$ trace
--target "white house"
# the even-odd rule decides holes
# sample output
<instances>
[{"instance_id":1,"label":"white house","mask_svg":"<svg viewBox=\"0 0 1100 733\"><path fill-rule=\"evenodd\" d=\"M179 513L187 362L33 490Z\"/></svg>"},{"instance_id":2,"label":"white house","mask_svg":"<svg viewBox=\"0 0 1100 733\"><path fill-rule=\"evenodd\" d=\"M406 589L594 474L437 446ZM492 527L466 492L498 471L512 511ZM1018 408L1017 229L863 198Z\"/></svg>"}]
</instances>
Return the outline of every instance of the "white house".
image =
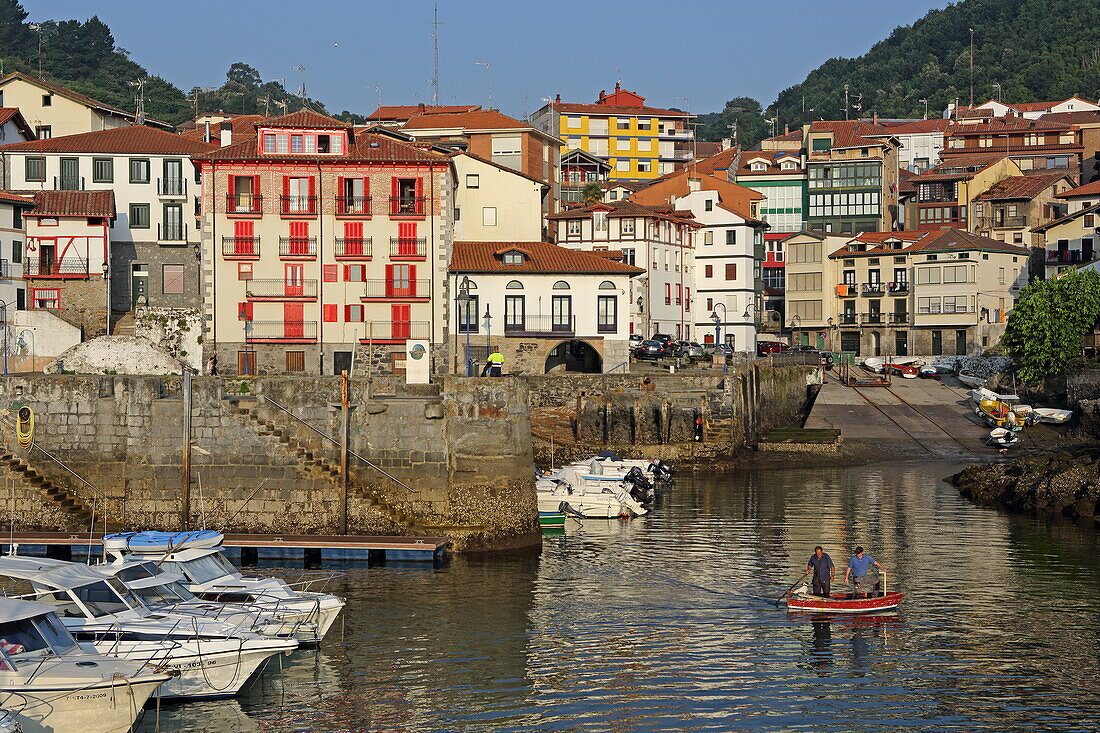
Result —
<instances>
[{"instance_id":1,"label":"white house","mask_svg":"<svg viewBox=\"0 0 1100 733\"><path fill-rule=\"evenodd\" d=\"M454 219L454 239L474 241L540 241L543 237L543 202L550 189L548 185L533 177L470 153L457 153L451 158L455 170Z\"/></svg>"},{"instance_id":2,"label":"white house","mask_svg":"<svg viewBox=\"0 0 1100 733\"><path fill-rule=\"evenodd\" d=\"M112 229L111 294L113 311L125 313L142 303L153 307L198 308L200 304L200 232L197 221L200 190L191 156L217 149L213 145L145 126L136 125L0 146L4 187L20 191L113 191L118 214Z\"/></svg>"},{"instance_id":3,"label":"white house","mask_svg":"<svg viewBox=\"0 0 1100 733\"><path fill-rule=\"evenodd\" d=\"M483 364L489 346L496 346L504 357L504 372L514 374L540 374L552 371L604 372L628 362L632 279L646 273L643 269L622 263L620 253L571 250L544 242L480 242L456 241L449 270L449 292L456 297L455 324L451 332L456 373L465 373L464 363Z\"/></svg>"},{"instance_id":4,"label":"white house","mask_svg":"<svg viewBox=\"0 0 1100 733\"><path fill-rule=\"evenodd\" d=\"M0 301L9 312L10 320L10 311L24 310L26 306L26 291L23 279L23 255L26 238L26 229L24 215L34 204L31 198L10 192L0 191Z\"/></svg>"},{"instance_id":5,"label":"white house","mask_svg":"<svg viewBox=\"0 0 1100 733\"><path fill-rule=\"evenodd\" d=\"M928 119L889 126L890 132L899 140L898 161L899 166L914 173L920 174L941 163L940 153L944 145L944 132L952 121L945 119Z\"/></svg>"},{"instance_id":6,"label":"white house","mask_svg":"<svg viewBox=\"0 0 1100 733\"><path fill-rule=\"evenodd\" d=\"M35 132L28 124L18 108L12 107L0 107L0 145L36 139Z\"/></svg>"}]
</instances>

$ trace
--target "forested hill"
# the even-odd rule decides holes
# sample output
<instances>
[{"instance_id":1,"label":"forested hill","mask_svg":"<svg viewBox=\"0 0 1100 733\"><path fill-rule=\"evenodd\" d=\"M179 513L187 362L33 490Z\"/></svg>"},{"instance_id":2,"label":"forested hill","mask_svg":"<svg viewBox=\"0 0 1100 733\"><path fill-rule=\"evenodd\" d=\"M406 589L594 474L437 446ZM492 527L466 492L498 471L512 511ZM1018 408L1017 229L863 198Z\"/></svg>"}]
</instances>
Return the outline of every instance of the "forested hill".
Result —
<instances>
[{"instance_id":1,"label":"forested hill","mask_svg":"<svg viewBox=\"0 0 1100 733\"><path fill-rule=\"evenodd\" d=\"M930 112L933 116L956 98L965 105L970 99L970 28L974 31L974 97L977 104L995 96L1010 102L1060 100L1075 94L1094 100L1100 95L1100 3L1096 0L964 0L940 10L933 10L910 26L896 28L889 37L873 46L868 53L856 59L832 58L810 73L804 81L781 92L776 102L780 119L795 125L803 119L803 100L815 119L844 119L844 83L849 85L850 99L862 108L853 112L858 116L920 117L924 110L923 98L927 98Z\"/></svg>"},{"instance_id":2,"label":"forested hill","mask_svg":"<svg viewBox=\"0 0 1100 733\"><path fill-rule=\"evenodd\" d=\"M199 111L218 111L248 113L293 111L302 105L302 100L275 81L264 82L256 70L244 63L233 63L222 86L210 89L193 88L185 92L131 60L126 49L117 46L109 27L95 16L86 21L52 20L33 25L27 23L27 13L18 0L0 0L0 62L4 74L19 71L38 77L40 65L43 78L124 110L134 111L137 89L130 83L144 79L145 112L148 117L177 124L194 116L197 94ZM324 105L308 99L311 108L326 113Z\"/></svg>"}]
</instances>

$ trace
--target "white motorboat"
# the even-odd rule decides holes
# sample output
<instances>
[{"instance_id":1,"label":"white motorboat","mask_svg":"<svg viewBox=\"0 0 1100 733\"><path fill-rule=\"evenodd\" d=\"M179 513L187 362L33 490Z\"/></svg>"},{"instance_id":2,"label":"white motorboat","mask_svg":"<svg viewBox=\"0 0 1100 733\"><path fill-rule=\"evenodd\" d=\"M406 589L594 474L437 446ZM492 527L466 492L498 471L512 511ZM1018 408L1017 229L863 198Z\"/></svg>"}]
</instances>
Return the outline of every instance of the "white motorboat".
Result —
<instances>
[{"instance_id":1,"label":"white motorboat","mask_svg":"<svg viewBox=\"0 0 1100 733\"><path fill-rule=\"evenodd\" d=\"M103 538L105 550L114 558L133 557L152 561L183 576L187 589L200 599L215 602L247 604L283 622L297 624L314 624L316 631L314 642L319 642L332 626L345 604L342 598L321 591L325 584L337 576L333 573L312 575L294 583L288 583L280 578L244 575L227 560L219 549L224 538L220 533L204 531L177 533L143 532L108 535Z\"/></svg>"},{"instance_id":2,"label":"white motorboat","mask_svg":"<svg viewBox=\"0 0 1100 733\"><path fill-rule=\"evenodd\" d=\"M659 459L626 459L619 457L614 451L604 451L585 462L590 465L593 460L598 461L607 469L612 469L626 473L630 468L637 467L650 478L657 481L671 481L675 469L671 464Z\"/></svg>"},{"instance_id":3,"label":"white motorboat","mask_svg":"<svg viewBox=\"0 0 1100 733\"><path fill-rule=\"evenodd\" d=\"M1019 442L1020 438L1016 432L1003 428L995 428L989 432L989 438L988 442L993 445L1007 448L1012 446Z\"/></svg>"},{"instance_id":4,"label":"white motorboat","mask_svg":"<svg viewBox=\"0 0 1100 733\"><path fill-rule=\"evenodd\" d=\"M970 394L971 400L976 404L986 400L990 400L1003 402L1007 404L1019 403L1020 397L1014 394L999 394L989 389L983 387L979 387L971 390Z\"/></svg>"},{"instance_id":5,"label":"white motorboat","mask_svg":"<svg viewBox=\"0 0 1100 733\"><path fill-rule=\"evenodd\" d=\"M0 731L20 731L24 733L122 733L130 730L150 696L172 677L170 673L143 663L110 657L81 647L48 605L0 597L0 705L8 712L0 717Z\"/></svg>"},{"instance_id":6,"label":"white motorboat","mask_svg":"<svg viewBox=\"0 0 1100 733\"><path fill-rule=\"evenodd\" d=\"M622 481L610 484L602 481L590 481L574 468L566 467L553 474L539 478L536 482L538 508L540 512L560 511L589 518L610 518L646 515L647 510L637 498L631 495L628 482Z\"/></svg>"},{"instance_id":7,"label":"white motorboat","mask_svg":"<svg viewBox=\"0 0 1100 733\"><path fill-rule=\"evenodd\" d=\"M169 666L180 670L180 675L155 692L157 697L225 697L234 695L273 656L295 650L299 643L293 639L261 636L249 628L193 616L152 611L117 579L94 567L52 559L7 556L0 558L0 585L6 595L27 600L39 600L54 607L62 621L78 641L89 643L100 653L157 666Z\"/></svg>"},{"instance_id":8,"label":"white motorboat","mask_svg":"<svg viewBox=\"0 0 1100 733\"><path fill-rule=\"evenodd\" d=\"M869 357L864 359L860 362L862 367L868 371L878 374L884 373L885 367L885 362L882 358L874 357Z\"/></svg>"},{"instance_id":9,"label":"white motorboat","mask_svg":"<svg viewBox=\"0 0 1100 733\"><path fill-rule=\"evenodd\" d=\"M1047 423L1061 424L1066 422L1071 419L1073 415L1073 411L1053 408L1034 408L1034 412L1039 416L1039 421Z\"/></svg>"},{"instance_id":10,"label":"white motorboat","mask_svg":"<svg viewBox=\"0 0 1100 733\"><path fill-rule=\"evenodd\" d=\"M983 387L987 379L970 370L964 369L958 372L956 376L957 379L964 384L973 388L979 388Z\"/></svg>"}]
</instances>

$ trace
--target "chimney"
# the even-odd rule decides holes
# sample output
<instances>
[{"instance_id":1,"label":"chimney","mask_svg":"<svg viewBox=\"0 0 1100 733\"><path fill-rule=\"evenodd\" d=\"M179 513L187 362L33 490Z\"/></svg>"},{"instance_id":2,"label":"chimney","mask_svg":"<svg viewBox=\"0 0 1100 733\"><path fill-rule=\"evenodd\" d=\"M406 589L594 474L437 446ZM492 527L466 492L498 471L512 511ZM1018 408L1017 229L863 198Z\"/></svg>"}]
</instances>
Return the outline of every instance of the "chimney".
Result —
<instances>
[{"instance_id":1,"label":"chimney","mask_svg":"<svg viewBox=\"0 0 1100 733\"><path fill-rule=\"evenodd\" d=\"M425 112L426 107L424 103L419 103L418 108L421 113Z\"/></svg>"},{"instance_id":2,"label":"chimney","mask_svg":"<svg viewBox=\"0 0 1100 733\"><path fill-rule=\"evenodd\" d=\"M701 178L694 178L688 177L688 187L690 192L695 192L701 190Z\"/></svg>"},{"instance_id":3,"label":"chimney","mask_svg":"<svg viewBox=\"0 0 1100 733\"><path fill-rule=\"evenodd\" d=\"M615 85L615 91L617 92L621 90L620 82L617 81Z\"/></svg>"},{"instance_id":4,"label":"chimney","mask_svg":"<svg viewBox=\"0 0 1100 733\"><path fill-rule=\"evenodd\" d=\"M877 125L878 123L878 116L877 112L873 112L873 124Z\"/></svg>"},{"instance_id":5,"label":"chimney","mask_svg":"<svg viewBox=\"0 0 1100 733\"><path fill-rule=\"evenodd\" d=\"M729 149L732 145L732 138L723 138L721 141L721 148L723 151Z\"/></svg>"},{"instance_id":6,"label":"chimney","mask_svg":"<svg viewBox=\"0 0 1100 733\"><path fill-rule=\"evenodd\" d=\"M209 143L211 140L211 129L210 122L208 119L204 124L203 141Z\"/></svg>"},{"instance_id":7,"label":"chimney","mask_svg":"<svg viewBox=\"0 0 1100 733\"><path fill-rule=\"evenodd\" d=\"M559 93L555 95L555 103L559 103L561 102L561 98L560 93Z\"/></svg>"},{"instance_id":8,"label":"chimney","mask_svg":"<svg viewBox=\"0 0 1100 733\"><path fill-rule=\"evenodd\" d=\"M221 148L232 144L232 123L229 121L223 121L220 126L220 140Z\"/></svg>"},{"instance_id":9,"label":"chimney","mask_svg":"<svg viewBox=\"0 0 1100 733\"><path fill-rule=\"evenodd\" d=\"M606 92L605 90L601 90L598 95L597 104L603 103L606 98Z\"/></svg>"}]
</instances>

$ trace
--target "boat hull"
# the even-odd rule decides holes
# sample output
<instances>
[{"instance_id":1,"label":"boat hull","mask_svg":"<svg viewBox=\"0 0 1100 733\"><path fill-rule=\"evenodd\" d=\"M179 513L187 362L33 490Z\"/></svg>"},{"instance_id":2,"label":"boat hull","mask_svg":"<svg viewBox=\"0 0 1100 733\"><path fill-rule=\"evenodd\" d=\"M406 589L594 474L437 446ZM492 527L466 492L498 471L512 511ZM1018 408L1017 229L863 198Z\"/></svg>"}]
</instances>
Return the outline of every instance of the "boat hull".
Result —
<instances>
[{"instance_id":1,"label":"boat hull","mask_svg":"<svg viewBox=\"0 0 1100 733\"><path fill-rule=\"evenodd\" d=\"M117 679L73 689L41 690L33 688L3 688L0 692L0 707L8 710L26 733L122 733L129 731L148 700L165 680L166 675L150 675L134 680Z\"/></svg>"},{"instance_id":2,"label":"boat hull","mask_svg":"<svg viewBox=\"0 0 1100 733\"><path fill-rule=\"evenodd\" d=\"M848 598L842 594L835 594L829 598L806 595L792 595L787 598L787 612L796 613L854 614L871 613L896 609L904 598L904 593L892 592L884 595L870 597Z\"/></svg>"},{"instance_id":3,"label":"boat hull","mask_svg":"<svg viewBox=\"0 0 1100 733\"><path fill-rule=\"evenodd\" d=\"M565 514L561 512L543 512L539 511L539 524L542 529L562 529L565 525Z\"/></svg>"},{"instance_id":4,"label":"boat hull","mask_svg":"<svg viewBox=\"0 0 1100 733\"><path fill-rule=\"evenodd\" d=\"M557 511L563 501L568 503L569 507L586 518L602 519L636 516L647 513L644 508L632 509L609 494L603 494L581 495L575 494L570 496L542 495L538 496L539 511Z\"/></svg>"}]
</instances>

